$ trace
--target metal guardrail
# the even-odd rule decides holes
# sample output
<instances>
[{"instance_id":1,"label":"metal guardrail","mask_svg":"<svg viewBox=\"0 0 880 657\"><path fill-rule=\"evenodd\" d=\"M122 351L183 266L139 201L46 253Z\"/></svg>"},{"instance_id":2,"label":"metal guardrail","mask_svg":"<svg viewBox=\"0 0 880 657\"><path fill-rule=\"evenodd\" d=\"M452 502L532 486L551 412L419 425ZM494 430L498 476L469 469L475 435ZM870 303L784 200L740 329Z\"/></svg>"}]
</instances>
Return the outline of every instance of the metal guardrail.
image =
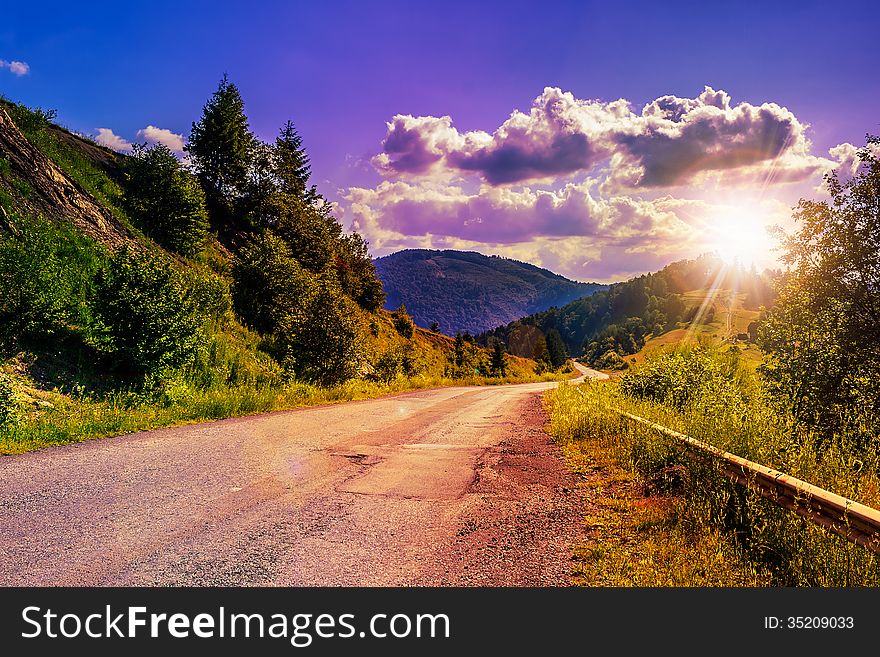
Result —
<instances>
[{"instance_id":1,"label":"metal guardrail","mask_svg":"<svg viewBox=\"0 0 880 657\"><path fill-rule=\"evenodd\" d=\"M697 453L710 455L721 462L721 472L729 480L745 487L838 535L880 555L880 511L823 489L755 462L743 458L638 416L613 408L618 414L680 441L689 449Z\"/></svg>"}]
</instances>

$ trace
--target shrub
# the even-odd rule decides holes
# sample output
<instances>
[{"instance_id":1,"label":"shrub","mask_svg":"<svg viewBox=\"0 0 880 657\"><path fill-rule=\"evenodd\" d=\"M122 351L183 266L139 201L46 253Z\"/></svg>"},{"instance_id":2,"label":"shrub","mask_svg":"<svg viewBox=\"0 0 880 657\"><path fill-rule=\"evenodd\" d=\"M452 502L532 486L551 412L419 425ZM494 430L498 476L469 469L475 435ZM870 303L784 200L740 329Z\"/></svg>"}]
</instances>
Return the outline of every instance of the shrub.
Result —
<instances>
[{"instance_id":1,"label":"shrub","mask_svg":"<svg viewBox=\"0 0 880 657\"><path fill-rule=\"evenodd\" d=\"M314 275L300 265L283 239L270 232L265 232L250 239L241 250L233 268L233 298L235 310L246 324L259 332L272 334L279 328L282 319L299 309L305 300L313 293L316 283Z\"/></svg>"},{"instance_id":2,"label":"shrub","mask_svg":"<svg viewBox=\"0 0 880 657\"><path fill-rule=\"evenodd\" d=\"M403 346L393 347L382 353L373 365L373 371L368 378L385 383L392 381L399 376L411 376L419 370L411 345L407 344Z\"/></svg>"},{"instance_id":3,"label":"shrub","mask_svg":"<svg viewBox=\"0 0 880 657\"><path fill-rule=\"evenodd\" d=\"M0 371L0 428L6 427L16 424L19 419L19 409L20 403L12 379L5 372Z\"/></svg>"},{"instance_id":4,"label":"shrub","mask_svg":"<svg viewBox=\"0 0 880 657\"><path fill-rule=\"evenodd\" d=\"M661 353L649 359L643 366L626 374L620 381L620 390L630 397L666 404L680 410L694 403L711 399L713 404L732 403L742 398L737 378L742 376L739 371L738 352L721 353L707 345Z\"/></svg>"},{"instance_id":5,"label":"shrub","mask_svg":"<svg viewBox=\"0 0 880 657\"><path fill-rule=\"evenodd\" d=\"M287 369L294 371L298 378L324 385L333 385L355 377L365 359L365 351L363 333L357 305L343 293L333 281L321 280L313 292L282 319L278 334L283 363Z\"/></svg>"},{"instance_id":6,"label":"shrub","mask_svg":"<svg viewBox=\"0 0 880 657\"><path fill-rule=\"evenodd\" d=\"M140 382L159 379L192 364L205 339L201 329L204 319L181 275L174 270L169 262L156 255L136 254L123 250L113 256L107 265L98 272L92 307L97 323L95 334L99 347L113 356L115 369L123 376Z\"/></svg>"},{"instance_id":7,"label":"shrub","mask_svg":"<svg viewBox=\"0 0 880 657\"><path fill-rule=\"evenodd\" d=\"M411 339L414 333L414 325L413 321L406 311L404 304L401 304L396 310L392 312L392 323L397 332L404 338Z\"/></svg>"},{"instance_id":8,"label":"shrub","mask_svg":"<svg viewBox=\"0 0 880 657\"><path fill-rule=\"evenodd\" d=\"M7 351L50 338L61 332L88 324L87 308L83 304L94 272L104 257L104 253L90 240L45 221L28 219L16 221L16 233L0 238L0 348Z\"/></svg>"}]
</instances>

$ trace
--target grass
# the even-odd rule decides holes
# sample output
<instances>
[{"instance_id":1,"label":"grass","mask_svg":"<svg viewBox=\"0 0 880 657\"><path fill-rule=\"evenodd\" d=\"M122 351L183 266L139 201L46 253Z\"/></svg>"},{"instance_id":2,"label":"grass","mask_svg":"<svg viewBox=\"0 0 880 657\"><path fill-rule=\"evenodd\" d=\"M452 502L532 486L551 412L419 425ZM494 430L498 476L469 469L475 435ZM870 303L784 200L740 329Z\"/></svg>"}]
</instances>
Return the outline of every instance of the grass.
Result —
<instances>
[{"instance_id":1,"label":"grass","mask_svg":"<svg viewBox=\"0 0 880 657\"><path fill-rule=\"evenodd\" d=\"M46 447L72 443L163 427L333 403L374 398L395 393L446 386L491 385L559 380L570 375L566 373L546 373L542 375L518 375L501 378L477 377L458 379L425 375L398 378L392 382L380 383L358 379L327 388L300 383L271 386L216 387L208 390L194 390L182 384L178 391L167 391L164 400L131 392L116 392L98 397L77 397L22 384L20 377L17 387L26 414L22 422L0 427L0 455L18 454Z\"/></svg>"},{"instance_id":2,"label":"grass","mask_svg":"<svg viewBox=\"0 0 880 657\"><path fill-rule=\"evenodd\" d=\"M596 493L591 513L604 524L576 552L576 580L586 584L675 585L874 586L880 585L880 561L876 555L827 532L767 500L731 484L721 475L715 462L692 456L671 439L624 419L610 409L620 408L874 507L880 506L880 458L875 447L857 453L844 436L821 452L815 449L815 437L794 428L786 414L763 396L759 383L743 368L740 381L722 389L713 389L679 408L666 403L636 399L623 394L619 385L591 383L578 386L563 385L547 394L552 434L563 447L571 465L583 475L586 489ZM607 491L614 502L602 502Z\"/></svg>"},{"instance_id":3,"label":"grass","mask_svg":"<svg viewBox=\"0 0 880 657\"><path fill-rule=\"evenodd\" d=\"M573 580L577 586L756 586L769 582L769 575L745 561L738 552L734 541L717 530L695 531L679 521L679 501L675 496L647 494L641 481L634 473L624 468L615 457L613 444L591 441L572 441L563 446L568 462L584 468L581 483L587 503L586 521L589 538L573 550Z\"/></svg>"}]
</instances>

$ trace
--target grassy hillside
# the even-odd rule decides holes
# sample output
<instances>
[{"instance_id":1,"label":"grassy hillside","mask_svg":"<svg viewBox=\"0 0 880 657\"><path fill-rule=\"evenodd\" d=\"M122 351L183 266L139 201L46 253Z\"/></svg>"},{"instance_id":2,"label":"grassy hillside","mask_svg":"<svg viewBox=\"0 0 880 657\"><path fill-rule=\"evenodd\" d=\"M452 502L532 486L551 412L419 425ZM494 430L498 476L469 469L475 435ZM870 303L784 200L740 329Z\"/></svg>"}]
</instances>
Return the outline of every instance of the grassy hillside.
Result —
<instances>
[{"instance_id":1,"label":"grassy hillside","mask_svg":"<svg viewBox=\"0 0 880 657\"><path fill-rule=\"evenodd\" d=\"M583 357L586 362L601 369L622 369L632 362L640 362L651 348L701 336L710 336L715 342L738 343L752 353L748 328L759 316L759 308L772 302L773 296L770 273L760 274L729 266L716 257L709 255L672 264L658 272L613 285L588 297L576 300L564 306L526 317L481 335L480 340L499 339L509 345L512 352L529 356L536 329L544 334L557 330L570 353Z\"/></svg>"},{"instance_id":2,"label":"grassy hillside","mask_svg":"<svg viewBox=\"0 0 880 657\"><path fill-rule=\"evenodd\" d=\"M53 123L54 114L6 102L0 105L0 303L0 454L167 425L366 397L415 388L459 384L488 384L561 378L566 374L536 374L534 361L508 356L500 369L493 366L490 351L415 327L409 317L372 307L377 292L369 287L371 265L355 238L344 236L333 218L288 195L281 198L297 210L282 217L285 234L266 230L242 213L218 229L218 213L208 213L211 224L188 256L168 249L153 215L132 202L143 180L133 176L135 157L116 154ZM198 200L200 181L182 169L171 182L181 182L185 201ZM281 244L268 261L257 246ZM263 315L246 314L256 301ZM260 257L247 263L248 247ZM173 188L162 187L160 194L172 196ZM265 315L272 323L267 326L256 320ZM301 291L296 296L282 296L294 288Z\"/></svg>"},{"instance_id":3,"label":"grassy hillside","mask_svg":"<svg viewBox=\"0 0 880 657\"><path fill-rule=\"evenodd\" d=\"M385 307L393 310L402 303L420 326L427 327L436 322L442 332L450 335L460 332L478 333L526 315L542 311L554 306L561 306L606 287L598 284L576 282L542 268L515 260L469 252L410 249L377 259L376 266L387 295Z\"/></svg>"}]
</instances>

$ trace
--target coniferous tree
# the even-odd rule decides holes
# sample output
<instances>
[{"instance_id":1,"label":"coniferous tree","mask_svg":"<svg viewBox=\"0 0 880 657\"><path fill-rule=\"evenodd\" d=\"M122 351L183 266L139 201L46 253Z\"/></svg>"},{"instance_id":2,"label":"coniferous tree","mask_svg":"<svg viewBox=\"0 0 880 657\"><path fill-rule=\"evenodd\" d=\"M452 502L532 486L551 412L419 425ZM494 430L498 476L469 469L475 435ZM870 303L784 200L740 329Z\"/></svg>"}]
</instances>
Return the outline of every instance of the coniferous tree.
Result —
<instances>
[{"instance_id":1,"label":"coniferous tree","mask_svg":"<svg viewBox=\"0 0 880 657\"><path fill-rule=\"evenodd\" d=\"M546 335L546 343L548 359L553 369L557 369L563 365L568 358L568 353L564 343L558 330L554 328L548 331Z\"/></svg>"},{"instance_id":2,"label":"coniferous tree","mask_svg":"<svg viewBox=\"0 0 880 657\"><path fill-rule=\"evenodd\" d=\"M224 75L216 91L204 106L201 119L193 124L186 150L190 153L194 167L205 189L211 209L215 215L214 220L221 224L230 219L236 203L245 189L256 140L250 129L244 110L244 104L238 88Z\"/></svg>"},{"instance_id":3,"label":"coniferous tree","mask_svg":"<svg viewBox=\"0 0 880 657\"><path fill-rule=\"evenodd\" d=\"M308 202L318 201L319 195L315 187L308 184L311 172L310 159L302 144L302 139L291 121L287 121L275 141L276 171L281 192L302 198Z\"/></svg>"},{"instance_id":4,"label":"coniferous tree","mask_svg":"<svg viewBox=\"0 0 880 657\"><path fill-rule=\"evenodd\" d=\"M124 164L126 183L124 203L129 214L148 235L162 245L182 255L192 256L201 251L207 237L208 223L204 192L196 179L188 172L183 169L174 154L165 145L159 144L151 147L136 146L131 157L127 158Z\"/></svg>"},{"instance_id":5,"label":"coniferous tree","mask_svg":"<svg viewBox=\"0 0 880 657\"><path fill-rule=\"evenodd\" d=\"M496 340L494 344L491 358L490 367L491 371L494 375L504 377L506 374L508 363L503 344L500 341Z\"/></svg>"}]
</instances>

